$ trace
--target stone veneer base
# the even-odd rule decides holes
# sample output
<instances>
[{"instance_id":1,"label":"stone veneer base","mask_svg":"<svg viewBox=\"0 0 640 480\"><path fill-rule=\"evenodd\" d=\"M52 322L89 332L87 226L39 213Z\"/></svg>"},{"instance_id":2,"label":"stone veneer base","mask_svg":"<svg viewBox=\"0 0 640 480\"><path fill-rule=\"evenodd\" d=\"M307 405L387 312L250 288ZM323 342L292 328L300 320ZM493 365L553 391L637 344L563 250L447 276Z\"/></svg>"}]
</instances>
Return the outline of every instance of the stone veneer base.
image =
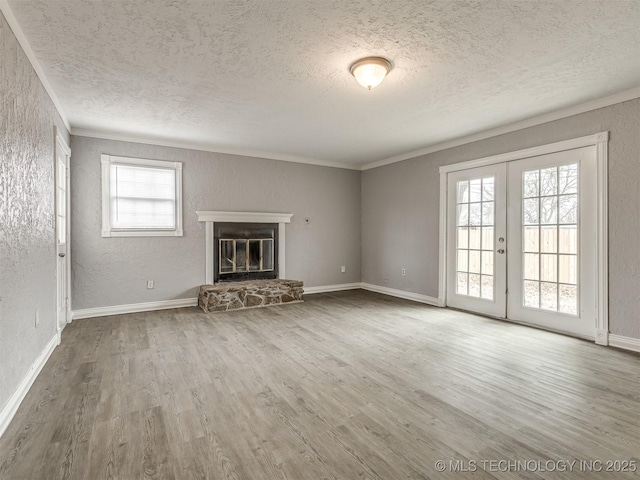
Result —
<instances>
[{"instance_id":1,"label":"stone veneer base","mask_svg":"<svg viewBox=\"0 0 640 480\"><path fill-rule=\"evenodd\" d=\"M295 280L276 279L272 280L253 280L237 282L224 282L211 285L202 285L199 292L198 301L199 306L206 312L218 312L290 303L298 303L303 301L303 282Z\"/></svg>"}]
</instances>

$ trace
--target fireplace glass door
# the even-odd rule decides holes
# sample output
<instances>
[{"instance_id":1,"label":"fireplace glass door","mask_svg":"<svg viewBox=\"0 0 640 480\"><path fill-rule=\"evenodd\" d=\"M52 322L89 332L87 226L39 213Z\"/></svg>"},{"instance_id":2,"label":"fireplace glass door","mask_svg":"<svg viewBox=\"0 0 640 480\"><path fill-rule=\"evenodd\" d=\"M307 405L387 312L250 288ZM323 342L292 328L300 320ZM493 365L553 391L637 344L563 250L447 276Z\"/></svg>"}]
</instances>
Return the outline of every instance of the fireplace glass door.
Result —
<instances>
[{"instance_id":1,"label":"fireplace glass door","mask_svg":"<svg viewBox=\"0 0 640 480\"><path fill-rule=\"evenodd\" d=\"M230 274L244 272L269 272L274 270L274 244L273 239L219 239L219 257L220 275Z\"/></svg>"}]
</instances>

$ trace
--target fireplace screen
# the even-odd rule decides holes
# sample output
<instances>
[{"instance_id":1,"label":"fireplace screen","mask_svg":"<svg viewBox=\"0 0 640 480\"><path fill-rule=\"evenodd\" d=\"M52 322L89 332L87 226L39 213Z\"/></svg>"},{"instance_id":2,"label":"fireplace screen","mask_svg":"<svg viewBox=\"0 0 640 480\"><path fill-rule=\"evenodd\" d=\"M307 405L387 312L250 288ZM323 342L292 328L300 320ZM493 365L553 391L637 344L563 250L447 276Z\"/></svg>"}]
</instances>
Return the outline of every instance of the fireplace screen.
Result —
<instances>
[{"instance_id":1,"label":"fireplace screen","mask_svg":"<svg viewBox=\"0 0 640 480\"><path fill-rule=\"evenodd\" d=\"M214 227L214 282L222 281L227 282L278 278L278 224L266 223L247 223L217 222Z\"/></svg>"},{"instance_id":2,"label":"fireplace screen","mask_svg":"<svg viewBox=\"0 0 640 480\"><path fill-rule=\"evenodd\" d=\"M230 239L221 238L219 241L219 274L222 276L228 274L247 272L270 272L274 270L274 239Z\"/></svg>"}]
</instances>

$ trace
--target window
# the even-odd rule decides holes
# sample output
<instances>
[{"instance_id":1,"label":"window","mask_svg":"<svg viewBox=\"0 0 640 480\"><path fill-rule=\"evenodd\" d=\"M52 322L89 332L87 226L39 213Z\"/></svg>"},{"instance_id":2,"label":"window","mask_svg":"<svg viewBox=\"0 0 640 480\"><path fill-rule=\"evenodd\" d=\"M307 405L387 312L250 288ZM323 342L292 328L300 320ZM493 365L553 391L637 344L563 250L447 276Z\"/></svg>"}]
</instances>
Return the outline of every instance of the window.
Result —
<instances>
[{"instance_id":1,"label":"window","mask_svg":"<svg viewBox=\"0 0 640 480\"><path fill-rule=\"evenodd\" d=\"M149 236L182 236L182 166L181 162L172 162L102 155L102 237Z\"/></svg>"}]
</instances>

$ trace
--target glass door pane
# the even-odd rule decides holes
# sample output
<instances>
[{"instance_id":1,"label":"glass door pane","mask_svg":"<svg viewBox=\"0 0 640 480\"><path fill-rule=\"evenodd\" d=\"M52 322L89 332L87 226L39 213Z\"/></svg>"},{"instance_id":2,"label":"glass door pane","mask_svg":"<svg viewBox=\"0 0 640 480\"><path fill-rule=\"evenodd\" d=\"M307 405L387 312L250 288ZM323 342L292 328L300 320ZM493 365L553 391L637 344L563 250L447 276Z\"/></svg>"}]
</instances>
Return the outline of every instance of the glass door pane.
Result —
<instances>
[{"instance_id":1,"label":"glass door pane","mask_svg":"<svg viewBox=\"0 0 640 480\"><path fill-rule=\"evenodd\" d=\"M522 171L522 261L524 266L522 270L523 294L521 301L523 307L554 311L572 315L577 315L578 297L577 266L579 261L577 248L578 236L578 163Z\"/></svg>"},{"instance_id":2,"label":"glass door pane","mask_svg":"<svg viewBox=\"0 0 640 480\"><path fill-rule=\"evenodd\" d=\"M456 255L456 294L493 300L494 268L493 264L494 238L494 194L495 176L488 177L465 180L457 182L456 205L457 216L456 221L457 228Z\"/></svg>"}]
</instances>

